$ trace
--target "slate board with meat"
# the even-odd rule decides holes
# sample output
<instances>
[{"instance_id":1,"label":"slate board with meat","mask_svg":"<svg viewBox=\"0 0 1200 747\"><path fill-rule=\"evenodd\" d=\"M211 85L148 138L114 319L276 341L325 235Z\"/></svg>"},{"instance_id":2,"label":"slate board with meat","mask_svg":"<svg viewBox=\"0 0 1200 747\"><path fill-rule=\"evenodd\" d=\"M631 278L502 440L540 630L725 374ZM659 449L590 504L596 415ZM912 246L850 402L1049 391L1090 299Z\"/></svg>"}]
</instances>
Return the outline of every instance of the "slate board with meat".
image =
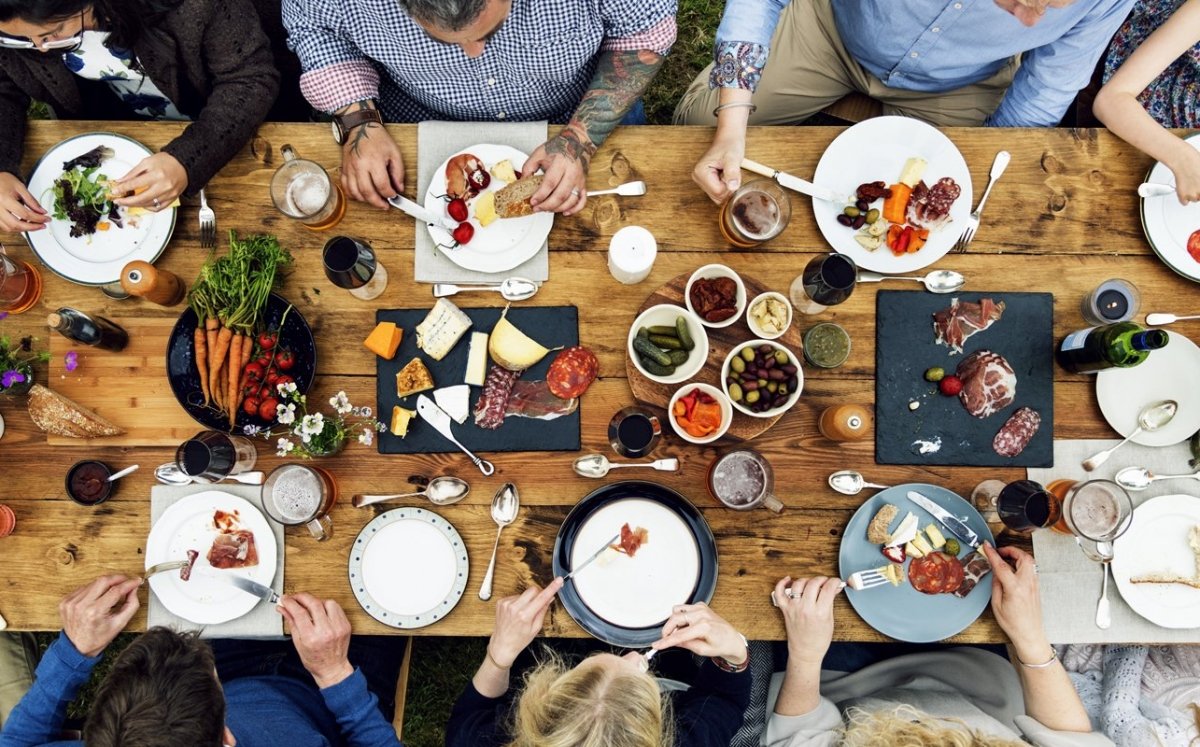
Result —
<instances>
[{"instance_id":1,"label":"slate board with meat","mask_svg":"<svg viewBox=\"0 0 1200 747\"><path fill-rule=\"evenodd\" d=\"M881 464L1049 467L1053 465L1053 295L1044 293L982 292L937 295L921 291L880 291L877 296L876 341L876 462ZM984 370L1003 378L1010 366L1016 379L1015 396L1008 403L1002 395L996 403L1004 405L982 418L970 415L963 401L969 402L980 413L994 408L978 404L975 391L970 398L937 394L937 385L923 379L927 368L942 367L946 374L955 374L961 362L971 359L963 369ZM959 354L951 344L937 342L932 315L950 308L955 297L969 310L948 343L959 343L961 332L968 332ZM1014 451L1012 436L996 437L1013 415L1024 408L1029 408L1014 419L1008 430L1029 430L1036 419L1036 431L1023 450L1011 457L1002 455ZM921 404L915 411L908 408L914 399ZM999 313L1000 320L987 323ZM919 453L924 443L928 453ZM941 445L930 451L928 444Z\"/></svg>"},{"instance_id":2,"label":"slate board with meat","mask_svg":"<svg viewBox=\"0 0 1200 747\"><path fill-rule=\"evenodd\" d=\"M417 395L400 400L396 396L395 375L414 357L420 357L434 378L436 388L462 384L468 355L471 331L490 332L504 310L500 307L479 308L459 307L472 319L472 328L441 361L436 361L417 347L414 328L424 320L433 304L421 308L377 311L376 322L391 321L404 330L401 344L392 361L377 357L377 416L386 423L394 404L415 410ZM471 415L464 424L452 423L452 430L462 444L476 453L539 451L578 451L580 447L580 408L570 414L550 420L508 416L500 428L489 430L477 427ZM513 307L509 309L507 318L523 332L547 347L570 347L579 343L578 310L575 306L533 307ZM386 454L437 453L461 453L428 423L418 418L413 421L405 438L396 437L389 432L378 434L378 452ZM517 384L546 379L546 373L557 354L555 350L521 375ZM470 407L472 413L482 391L480 387L471 387ZM423 393L432 397L431 389Z\"/></svg>"}]
</instances>

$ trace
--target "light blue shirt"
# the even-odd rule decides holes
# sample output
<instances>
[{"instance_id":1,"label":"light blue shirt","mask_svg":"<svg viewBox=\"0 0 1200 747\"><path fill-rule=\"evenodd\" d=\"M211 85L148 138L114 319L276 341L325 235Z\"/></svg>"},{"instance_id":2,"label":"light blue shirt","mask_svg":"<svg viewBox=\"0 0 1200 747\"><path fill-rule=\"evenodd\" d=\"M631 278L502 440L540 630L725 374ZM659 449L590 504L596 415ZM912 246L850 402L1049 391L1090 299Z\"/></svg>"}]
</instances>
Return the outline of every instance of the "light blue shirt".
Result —
<instances>
[{"instance_id":1,"label":"light blue shirt","mask_svg":"<svg viewBox=\"0 0 1200 747\"><path fill-rule=\"evenodd\" d=\"M833 0L834 19L843 45L864 69L891 88L937 93L983 81L1000 70L1012 57L1021 55L1022 63L1002 103L985 124L993 126L1056 126L1079 90L1088 84L1097 61L1135 0L1078 0L1063 8L1048 8L1040 22L1028 28L992 0ZM717 35L716 59L759 49L763 64L779 16L790 0L728 0ZM713 77L716 85L754 89L757 75Z\"/></svg>"}]
</instances>

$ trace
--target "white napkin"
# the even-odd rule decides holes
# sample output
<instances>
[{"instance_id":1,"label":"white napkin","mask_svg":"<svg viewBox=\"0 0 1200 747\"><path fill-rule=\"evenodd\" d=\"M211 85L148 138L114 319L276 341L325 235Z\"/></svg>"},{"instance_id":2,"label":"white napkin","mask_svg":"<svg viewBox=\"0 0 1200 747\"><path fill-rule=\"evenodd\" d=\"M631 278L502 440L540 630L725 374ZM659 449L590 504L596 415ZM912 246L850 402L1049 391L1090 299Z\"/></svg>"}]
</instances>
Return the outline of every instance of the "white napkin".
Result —
<instances>
[{"instance_id":1,"label":"white napkin","mask_svg":"<svg viewBox=\"0 0 1200 747\"><path fill-rule=\"evenodd\" d=\"M416 194L411 196L416 203L424 204L425 194L438 169L450 157L482 142L505 144L529 154L548 139L547 122L511 123L494 123L427 121L418 124L418 181ZM424 224L417 220L415 226L414 281L424 283L446 282L455 283L477 283L498 282L510 276L524 277L540 283L549 279L548 242L532 258L512 269L498 273L488 273L465 269L454 263L437 247Z\"/></svg>"},{"instance_id":2,"label":"white napkin","mask_svg":"<svg viewBox=\"0 0 1200 747\"><path fill-rule=\"evenodd\" d=\"M234 638L244 639L283 638L283 619L272 604L263 600L243 616L221 624L202 626L179 617L168 610L152 591L149 595L148 627L167 626L179 630L200 630L200 637L217 639ZM151 524L155 524L168 507L185 496L212 490L220 490L244 499L261 510L261 487L236 484L202 485L181 486L154 486L151 492ZM267 521L275 535L277 552L276 572L271 587L279 594L283 594L284 560L284 533L283 526L267 517Z\"/></svg>"},{"instance_id":3,"label":"white napkin","mask_svg":"<svg viewBox=\"0 0 1200 747\"><path fill-rule=\"evenodd\" d=\"M1044 529L1034 532L1033 544L1038 566L1045 630L1053 643L1145 643L1200 642L1200 629L1169 629L1160 627L1135 613L1122 598L1113 579L1109 579L1109 594L1112 624L1108 631L1095 627L1095 611L1102 583L1101 566L1085 557L1071 536ZM1055 440L1054 445L1054 468L1028 468L1028 478L1044 485L1058 479L1112 479L1119 470L1129 466L1145 467L1158 474L1182 474L1191 471L1188 462L1190 453L1186 442L1168 447L1149 447L1131 443L1125 445L1096 470L1088 474L1080 463L1091 455L1116 444L1117 440ZM1130 492L1134 508L1149 499L1161 495L1197 493L1196 484L1185 481L1161 481L1152 484L1144 491Z\"/></svg>"}]
</instances>

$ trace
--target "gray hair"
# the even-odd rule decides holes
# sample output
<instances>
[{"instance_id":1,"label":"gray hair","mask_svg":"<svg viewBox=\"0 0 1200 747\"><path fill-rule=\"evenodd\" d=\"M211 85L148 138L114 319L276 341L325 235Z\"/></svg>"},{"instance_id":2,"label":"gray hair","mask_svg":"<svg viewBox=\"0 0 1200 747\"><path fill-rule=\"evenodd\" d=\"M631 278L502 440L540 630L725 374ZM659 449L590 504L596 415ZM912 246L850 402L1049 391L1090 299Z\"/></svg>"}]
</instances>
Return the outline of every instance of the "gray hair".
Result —
<instances>
[{"instance_id":1,"label":"gray hair","mask_svg":"<svg viewBox=\"0 0 1200 747\"><path fill-rule=\"evenodd\" d=\"M400 6L405 12L416 20L448 31L459 31L477 20L490 0L398 0Z\"/></svg>"}]
</instances>

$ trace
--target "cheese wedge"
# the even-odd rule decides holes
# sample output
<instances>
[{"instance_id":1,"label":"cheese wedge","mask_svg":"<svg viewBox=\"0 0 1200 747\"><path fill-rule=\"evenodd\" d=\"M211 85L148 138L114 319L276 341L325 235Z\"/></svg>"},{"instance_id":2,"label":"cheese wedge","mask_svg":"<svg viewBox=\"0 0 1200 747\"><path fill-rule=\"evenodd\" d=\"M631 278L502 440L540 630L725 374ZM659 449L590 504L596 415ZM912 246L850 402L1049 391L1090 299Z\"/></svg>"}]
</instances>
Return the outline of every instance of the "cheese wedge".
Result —
<instances>
[{"instance_id":1,"label":"cheese wedge","mask_svg":"<svg viewBox=\"0 0 1200 747\"><path fill-rule=\"evenodd\" d=\"M933 549L937 550L941 550L946 543L946 539L938 527L933 524L929 524L924 530Z\"/></svg>"},{"instance_id":2,"label":"cheese wedge","mask_svg":"<svg viewBox=\"0 0 1200 747\"><path fill-rule=\"evenodd\" d=\"M432 375L420 358L413 358L403 369L396 374L396 381L397 395L401 400L413 394L431 389L435 386Z\"/></svg>"},{"instance_id":3,"label":"cheese wedge","mask_svg":"<svg viewBox=\"0 0 1200 747\"><path fill-rule=\"evenodd\" d=\"M392 322L380 322L366 339L363 344L375 354L388 360L393 359L402 340L403 330Z\"/></svg>"},{"instance_id":4,"label":"cheese wedge","mask_svg":"<svg viewBox=\"0 0 1200 747\"><path fill-rule=\"evenodd\" d=\"M472 332L466 369L464 376L464 382L469 385L478 386L484 385L488 360L488 352L489 334L482 332Z\"/></svg>"},{"instance_id":5,"label":"cheese wedge","mask_svg":"<svg viewBox=\"0 0 1200 747\"><path fill-rule=\"evenodd\" d=\"M461 425L465 422L470 412L469 402L470 396L470 389L468 385L462 384L435 390L433 396L436 404L453 419Z\"/></svg>"},{"instance_id":6,"label":"cheese wedge","mask_svg":"<svg viewBox=\"0 0 1200 747\"><path fill-rule=\"evenodd\" d=\"M397 405L393 407L390 428L390 432L397 437L404 438L412 421L417 417L416 411L403 408Z\"/></svg>"},{"instance_id":7,"label":"cheese wedge","mask_svg":"<svg viewBox=\"0 0 1200 747\"><path fill-rule=\"evenodd\" d=\"M441 297L422 322L415 329L417 337L417 346L435 360L439 361L443 359L472 325L472 320L462 311L451 302Z\"/></svg>"},{"instance_id":8,"label":"cheese wedge","mask_svg":"<svg viewBox=\"0 0 1200 747\"><path fill-rule=\"evenodd\" d=\"M482 194L477 198L474 205L475 217L479 222L481 227L486 227L498 218L495 207L495 192L488 191Z\"/></svg>"},{"instance_id":9,"label":"cheese wedge","mask_svg":"<svg viewBox=\"0 0 1200 747\"><path fill-rule=\"evenodd\" d=\"M506 185L517 181L517 176L514 168L510 160L506 159L494 165L490 170L492 176L501 181Z\"/></svg>"}]
</instances>

